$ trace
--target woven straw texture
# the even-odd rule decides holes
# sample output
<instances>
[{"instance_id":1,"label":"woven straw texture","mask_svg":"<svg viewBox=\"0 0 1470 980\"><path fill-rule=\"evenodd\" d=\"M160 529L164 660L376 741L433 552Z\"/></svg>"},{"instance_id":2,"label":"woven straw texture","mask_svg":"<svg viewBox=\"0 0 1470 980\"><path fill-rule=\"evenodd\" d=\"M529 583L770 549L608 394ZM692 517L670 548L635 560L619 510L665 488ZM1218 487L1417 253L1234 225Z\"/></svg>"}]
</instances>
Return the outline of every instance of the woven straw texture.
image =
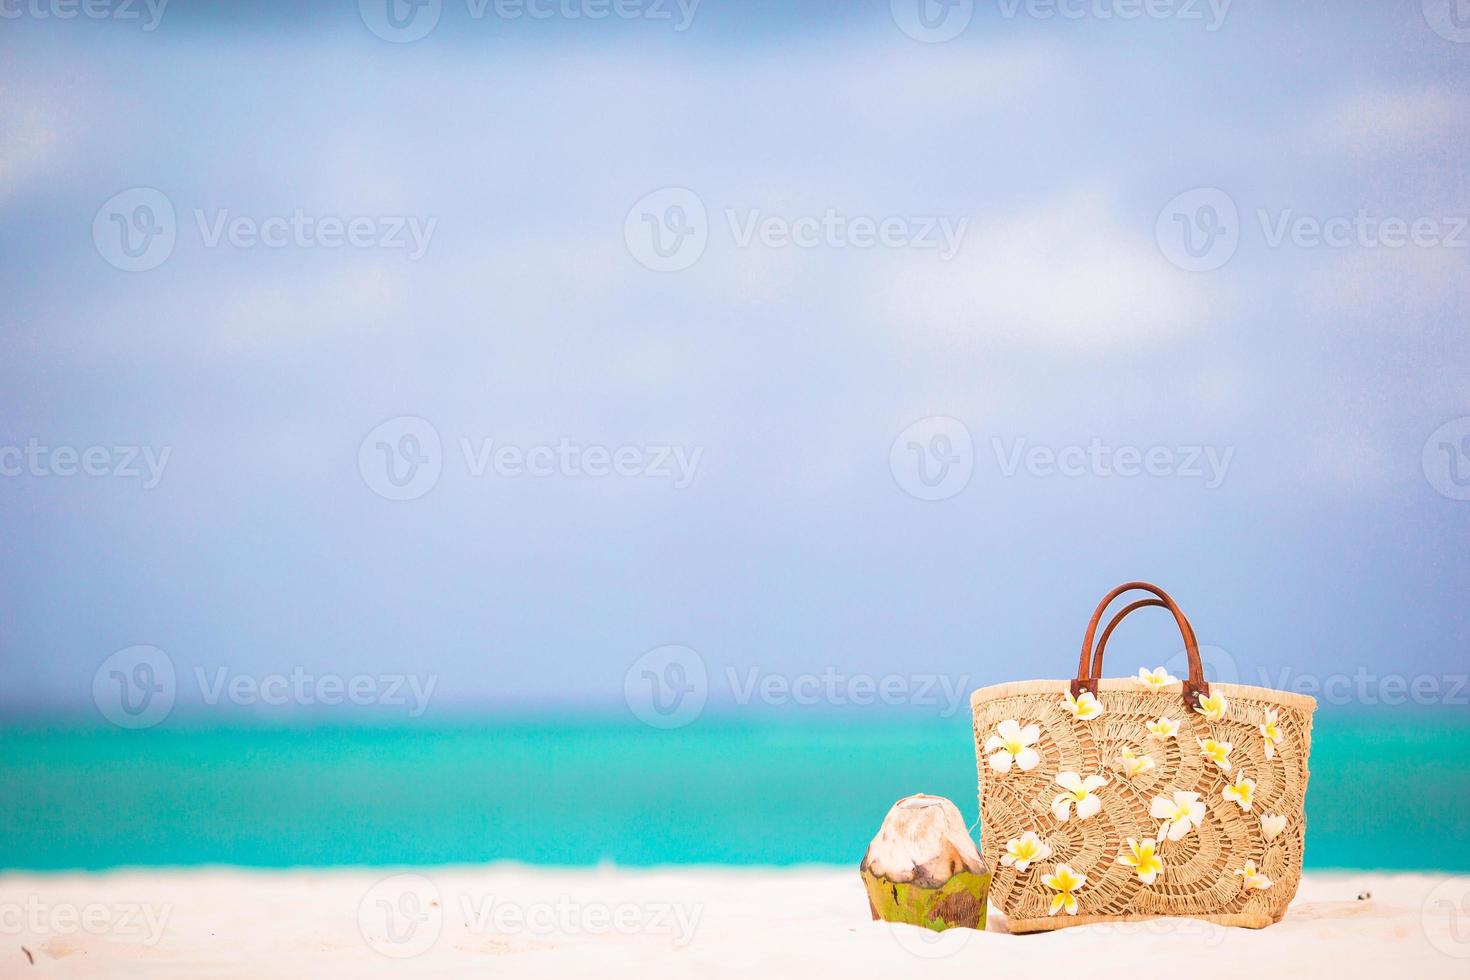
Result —
<instances>
[{"instance_id":1,"label":"woven straw texture","mask_svg":"<svg viewBox=\"0 0 1470 980\"><path fill-rule=\"evenodd\" d=\"M1302 865L1313 698L1247 685L1212 683L1210 692L1225 695L1229 708L1218 722L1186 709L1178 682L1155 694L1136 679L1107 679L1097 683L1103 713L1089 720L1077 720L1064 702L1067 681L1030 681L984 688L971 695L978 762L982 852L994 865L990 901L1006 915L1011 932L1030 932L1101 921L1187 916L1222 924L1258 928L1280 920L1298 887ZM1127 840L1156 841L1163 821L1149 814L1152 800L1179 791L1195 791L1207 810L1203 821L1180 839L1155 844L1163 866L1151 885L1116 859L1127 850ZM1039 763L1029 770L993 771L986 742L1005 719L1039 726ZM1058 820L1051 807L1063 789L1054 780L1063 772L1106 777L1107 783L1093 791L1103 806L1087 819ZM1055 892L1042 882L1062 863L1087 878L1075 892L1077 914L1048 914ZM1021 871L998 860L1028 830L1052 849L1049 857ZM1201 752L1198 738L1232 743L1228 774ZM1256 781L1250 811L1221 794L1241 775ZM1124 749L1151 756L1156 767L1129 778L1121 760ZM1265 709L1276 710L1280 737L1269 760L1261 730ZM1244 876L1234 873L1249 860L1272 882L1268 888L1246 888ZM1147 724L1163 716L1180 722L1176 737L1160 739L1150 732ZM1270 840L1261 822L1266 814L1285 817L1285 827Z\"/></svg>"}]
</instances>

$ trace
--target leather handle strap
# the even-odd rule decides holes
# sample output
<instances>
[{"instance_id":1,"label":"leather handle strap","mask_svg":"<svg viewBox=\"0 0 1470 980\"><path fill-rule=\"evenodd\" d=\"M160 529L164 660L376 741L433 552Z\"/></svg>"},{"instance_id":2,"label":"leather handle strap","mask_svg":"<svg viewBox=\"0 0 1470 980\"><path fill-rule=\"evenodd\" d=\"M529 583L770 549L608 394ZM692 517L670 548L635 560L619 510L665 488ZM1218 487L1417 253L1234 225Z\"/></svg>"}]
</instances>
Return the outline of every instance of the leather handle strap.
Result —
<instances>
[{"instance_id":1,"label":"leather handle strap","mask_svg":"<svg viewBox=\"0 0 1470 980\"><path fill-rule=\"evenodd\" d=\"M1149 598L1136 601L1130 604L1117 613L1104 629L1102 634L1099 638L1092 658L1089 677L1094 680L1100 679L1105 648L1111 635L1124 618L1138 609L1148 607L1166 607L1164 601L1154 598Z\"/></svg>"},{"instance_id":2,"label":"leather handle strap","mask_svg":"<svg viewBox=\"0 0 1470 980\"><path fill-rule=\"evenodd\" d=\"M1076 678L1071 682L1070 689L1075 698L1085 691L1096 695L1102 668L1102 650L1105 646L1107 637L1122 618L1136 609L1148 605L1161 605L1172 613L1184 639L1189 668L1187 678L1183 684L1183 698L1187 708L1194 708L1200 696L1208 695L1209 687L1204 678L1197 642L1193 629L1175 601L1157 586L1144 582L1129 582L1115 588L1102 599L1089 622L1082 646ZM1126 607L1109 623L1096 655L1092 655L1098 626L1109 605L1122 594L1131 591L1145 591L1153 594L1157 600L1144 600Z\"/></svg>"}]
</instances>

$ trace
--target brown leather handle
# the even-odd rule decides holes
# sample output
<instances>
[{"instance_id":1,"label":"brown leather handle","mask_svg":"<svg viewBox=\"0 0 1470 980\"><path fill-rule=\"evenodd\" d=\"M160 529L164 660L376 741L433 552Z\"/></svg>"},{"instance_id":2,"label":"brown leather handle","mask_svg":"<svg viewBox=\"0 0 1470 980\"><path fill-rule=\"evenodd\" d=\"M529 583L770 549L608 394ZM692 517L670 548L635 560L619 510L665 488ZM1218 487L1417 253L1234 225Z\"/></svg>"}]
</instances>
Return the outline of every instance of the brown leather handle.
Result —
<instances>
[{"instance_id":1,"label":"brown leather handle","mask_svg":"<svg viewBox=\"0 0 1470 980\"><path fill-rule=\"evenodd\" d=\"M1164 601L1154 598L1149 598L1136 601L1130 604L1117 613L1104 629L1093 654L1089 677L1095 680L1100 679L1105 648L1111 635L1124 618L1138 609L1148 607L1166 607Z\"/></svg>"},{"instance_id":2,"label":"brown leather handle","mask_svg":"<svg viewBox=\"0 0 1470 980\"><path fill-rule=\"evenodd\" d=\"M1200 696L1208 695L1209 687L1204 678L1197 642L1193 629L1175 601L1160 588L1145 582L1128 582L1110 591L1098 605L1090 621L1083 641L1076 679L1071 682L1070 689L1075 698L1085 690L1095 695L1102 668L1102 650L1105 646L1107 637L1122 618L1134 610L1147 605L1162 605L1172 613L1184 639L1189 667L1187 679L1183 682L1183 698L1187 707L1192 709ZM1098 625L1109 605L1120 595L1135 590L1147 591L1156 596L1157 600L1146 600L1129 605L1109 623L1096 656L1091 656Z\"/></svg>"}]
</instances>

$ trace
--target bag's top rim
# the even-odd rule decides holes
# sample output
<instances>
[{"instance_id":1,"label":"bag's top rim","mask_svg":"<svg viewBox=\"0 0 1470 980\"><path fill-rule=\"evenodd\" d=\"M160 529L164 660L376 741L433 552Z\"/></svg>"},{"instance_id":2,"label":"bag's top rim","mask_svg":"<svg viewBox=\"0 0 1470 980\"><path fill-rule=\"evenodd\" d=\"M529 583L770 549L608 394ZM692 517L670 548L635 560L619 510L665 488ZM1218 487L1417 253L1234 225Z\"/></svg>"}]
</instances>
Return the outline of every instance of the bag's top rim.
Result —
<instances>
[{"instance_id":1,"label":"bag's top rim","mask_svg":"<svg viewBox=\"0 0 1470 980\"><path fill-rule=\"evenodd\" d=\"M1210 691L1223 693L1227 698L1236 697L1265 701L1313 713L1317 705L1316 699L1308 695L1257 686L1223 682L1210 682ZM1034 680L1011 682L979 688L970 695L972 710L978 704L1004 697L1065 692L1069 690L1072 679L1058 680ZM1136 677L1099 679L1097 689L1101 692L1154 693L1141 685ZM1164 686L1158 693L1182 698L1182 682Z\"/></svg>"}]
</instances>

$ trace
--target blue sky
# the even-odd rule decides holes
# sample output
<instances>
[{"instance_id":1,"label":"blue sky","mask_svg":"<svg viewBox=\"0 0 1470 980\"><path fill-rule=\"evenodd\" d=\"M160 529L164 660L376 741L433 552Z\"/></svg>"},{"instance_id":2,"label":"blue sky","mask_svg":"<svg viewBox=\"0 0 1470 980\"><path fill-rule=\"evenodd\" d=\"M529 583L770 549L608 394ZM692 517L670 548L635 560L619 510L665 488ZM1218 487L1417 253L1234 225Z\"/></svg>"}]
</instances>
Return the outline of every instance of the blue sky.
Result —
<instances>
[{"instance_id":1,"label":"blue sky","mask_svg":"<svg viewBox=\"0 0 1470 980\"><path fill-rule=\"evenodd\" d=\"M904 34L888 5L700 3L684 32L661 19L478 18L451 2L423 40L390 44L371 33L355 5L233 7L174 2L156 22L21 17L0 22L0 445L169 451L155 487L140 476L67 476L56 463L0 477L1 706L91 711L94 673L113 650L148 643L188 672L429 673L438 709L619 709L629 664L663 643L693 647L717 679L735 672L932 673L979 683L1069 674L1091 604L1116 582L1143 577L1168 587L1244 681L1291 671L1453 676L1466 671L1467 503L1425 469L1431 433L1470 415L1469 253L1470 46L1435 32L1436 4L1230 4L1217 28L1186 18L1054 18L982 4L953 40L930 44ZM142 272L117 268L93 236L109 200L131 188L151 188L173 208L175 243L164 261ZM424 421L440 439L437 480L416 500L385 500L360 464L368 434L402 416ZM933 416L957 419L974 445L969 482L943 500L918 500L892 451L901 432ZM667 187L692 193L704 210L705 249L686 269L653 271L626 230L644 197ZM1235 243L1219 267L1190 272L1168 240L1171 201L1214 188L1235 207ZM300 214L312 221L370 219L377 246L211 244L213 229ZM476 458L565 444L636 452L640 476L474 471ZM1007 459L1092 445L1170 453L1168 475L1060 474ZM1315 244L1311 227L1360 215L1421 225L1427 245ZM1177 647L1161 619L1119 635L1122 673ZM833 214L848 229L807 248L778 242L780 231ZM906 244L856 245L856 220L895 221ZM664 446L697 460L687 486L652 471ZM942 220L965 227L952 256L913 242ZM1217 481L1178 470L1207 450L1228 461ZM387 244L395 226L427 232L423 255Z\"/></svg>"}]
</instances>

